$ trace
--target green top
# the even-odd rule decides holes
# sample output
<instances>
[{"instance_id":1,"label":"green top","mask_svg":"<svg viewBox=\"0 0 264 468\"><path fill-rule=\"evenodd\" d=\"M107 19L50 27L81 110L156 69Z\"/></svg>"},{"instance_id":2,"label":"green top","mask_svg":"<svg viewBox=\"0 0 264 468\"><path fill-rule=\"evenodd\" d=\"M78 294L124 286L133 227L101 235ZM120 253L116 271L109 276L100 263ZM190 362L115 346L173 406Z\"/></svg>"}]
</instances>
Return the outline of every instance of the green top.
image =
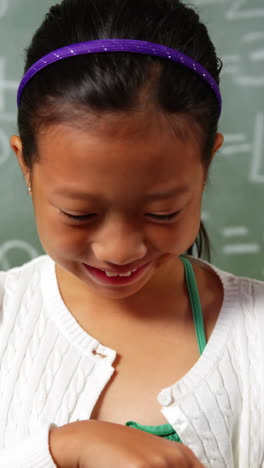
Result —
<instances>
[{"instance_id":1,"label":"green top","mask_svg":"<svg viewBox=\"0 0 264 468\"><path fill-rule=\"evenodd\" d=\"M204 351L206 344L206 339L203 318L200 301L199 294L193 269L191 262L184 257L180 257L184 265L185 277L191 305L195 328L197 340L198 345L200 354ZM155 435L177 442L181 442L180 438L172 426L168 424L153 426L142 425L132 421L128 421L126 425L149 433Z\"/></svg>"}]
</instances>

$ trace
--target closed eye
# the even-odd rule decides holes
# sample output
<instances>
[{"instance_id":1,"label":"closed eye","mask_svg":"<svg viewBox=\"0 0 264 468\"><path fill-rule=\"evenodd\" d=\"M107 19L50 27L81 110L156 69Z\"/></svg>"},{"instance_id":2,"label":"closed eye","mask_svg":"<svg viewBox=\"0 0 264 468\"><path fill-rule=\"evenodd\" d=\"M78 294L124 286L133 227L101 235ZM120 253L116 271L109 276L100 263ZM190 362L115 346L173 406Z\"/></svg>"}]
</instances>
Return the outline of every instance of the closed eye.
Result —
<instances>
[{"instance_id":1,"label":"closed eye","mask_svg":"<svg viewBox=\"0 0 264 468\"><path fill-rule=\"evenodd\" d=\"M95 213L88 214L84 215L74 215L61 211L61 215L62 214L68 218L74 221L81 222L89 219L94 216L95 216Z\"/></svg>"},{"instance_id":2,"label":"closed eye","mask_svg":"<svg viewBox=\"0 0 264 468\"><path fill-rule=\"evenodd\" d=\"M175 218L180 212L181 211L178 211L164 215L160 215L151 213L146 213L146 216L158 221L169 221ZM74 215L61 211L61 214L74 221L79 222L86 221L97 215L94 213L92 213L84 215Z\"/></svg>"},{"instance_id":3,"label":"closed eye","mask_svg":"<svg viewBox=\"0 0 264 468\"><path fill-rule=\"evenodd\" d=\"M178 212L171 213L164 215L159 215L151 213L147 213L146 216L148 216L156 220L165 221L169 221L175 218L180 212L181 211L176 211Z\"/></svg>"}]
</instances>

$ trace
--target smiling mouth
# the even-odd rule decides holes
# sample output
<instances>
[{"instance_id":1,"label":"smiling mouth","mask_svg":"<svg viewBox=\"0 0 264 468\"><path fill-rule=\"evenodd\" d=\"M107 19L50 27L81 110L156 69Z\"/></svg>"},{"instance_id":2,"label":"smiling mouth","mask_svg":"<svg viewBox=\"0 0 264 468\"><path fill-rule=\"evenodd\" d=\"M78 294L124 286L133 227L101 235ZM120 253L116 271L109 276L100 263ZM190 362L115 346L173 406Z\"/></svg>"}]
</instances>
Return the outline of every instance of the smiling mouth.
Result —
<instances>
[{"instance_id":1,"label":"smiling mouth","mask_svg":"<svg viewBox=\"0 0 264 468\"><path fill-rule=\"evenodd\" d=\"M151 262L149 262L134 270L129 271L124 273L117 273L99 269L88 265L84 264L83 265L88 273L101 282L108 284L114 285L125 284L130 282L140 276Z\"/></svg>"}]
</instances>

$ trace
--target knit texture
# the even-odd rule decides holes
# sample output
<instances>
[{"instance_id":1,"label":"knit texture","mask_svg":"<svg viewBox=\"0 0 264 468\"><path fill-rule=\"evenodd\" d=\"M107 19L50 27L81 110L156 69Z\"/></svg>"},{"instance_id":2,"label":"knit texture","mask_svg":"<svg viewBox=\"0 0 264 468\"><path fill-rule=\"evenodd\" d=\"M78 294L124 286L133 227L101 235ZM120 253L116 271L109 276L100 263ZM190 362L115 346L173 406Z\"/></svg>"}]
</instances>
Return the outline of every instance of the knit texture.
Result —
<instances>
[{"instance_id":1,"label":"knit texture","mask_svg":"<svg viewBox=\"0 0 264 468\"><path fill-rule=\"evenodd\" d=\"M57 286L54 263L48 256L43 256L21 267L0 273L0 468L54 468L55 466L49 451L49 431L52 424L59 426L79 420L89 419L98 398L113 374L113 362L117 352L101 344L82 329L64 305ZM170 387L163 389L157 397L161 404L161 409L168 422L173 426L183 442L191 448L205 466L209 468L263 468L264 438L263 416L264 412L264 341L262 337L264 328L264 283L238 277L216 270L224 286L224 302L215 328L201 357L185 376Z\"/></svg>"}]
</instances>

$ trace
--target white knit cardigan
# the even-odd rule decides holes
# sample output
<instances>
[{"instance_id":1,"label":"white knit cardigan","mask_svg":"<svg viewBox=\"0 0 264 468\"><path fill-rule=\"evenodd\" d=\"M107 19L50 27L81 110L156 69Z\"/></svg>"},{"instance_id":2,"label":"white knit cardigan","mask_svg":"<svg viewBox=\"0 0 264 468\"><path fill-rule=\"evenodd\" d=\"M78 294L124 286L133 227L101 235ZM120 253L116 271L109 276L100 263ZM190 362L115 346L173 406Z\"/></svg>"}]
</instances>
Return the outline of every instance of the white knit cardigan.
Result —
<instances>
[{"instance_id":1,"label":"white knit cardigan","mask_svg":"<svg viewBox=\"0 0 264 468\"><path fill-rule=\"evenodd\" d=\"M54 262L46 255L25 265L0 274L0 468L54 468L55 464L50 454L48 440L49 430L52 425L60 426L78 420L89 419L95 404L114 371L112 366L117 352L102 345L82 329L64 305L57 286ZM157 397L161 405L161 410L167 420L175 429L184 443L190 447L205 466L209 468L264 468L264 283L252 280L239 278L216 269L224 285L224 302L214 330L203 353L197 362L183 378L169 387L161 390Z\"/></svg>"}]
</instances>

